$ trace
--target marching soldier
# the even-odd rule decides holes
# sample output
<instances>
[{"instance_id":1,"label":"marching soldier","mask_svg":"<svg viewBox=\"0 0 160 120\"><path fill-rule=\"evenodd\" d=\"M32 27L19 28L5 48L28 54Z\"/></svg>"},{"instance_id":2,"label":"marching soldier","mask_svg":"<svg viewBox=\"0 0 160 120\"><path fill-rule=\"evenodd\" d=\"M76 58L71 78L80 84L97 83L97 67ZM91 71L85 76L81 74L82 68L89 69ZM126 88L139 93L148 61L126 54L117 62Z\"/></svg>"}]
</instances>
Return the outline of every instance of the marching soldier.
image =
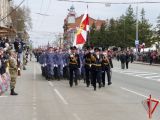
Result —
<instances>
[{"instance_id":1,"label":"marching soldier","mask_svg":"<svg viewBox=\"0 0 160 120\"><path fill-rule=\"evenodd\" d=\"M90 85L90 81L91 82L90 80L91 68L92 63L91 58L91 54L90 49L88 46L87 49L86 53L84 57L85 63L85 76L87 87L91 86Z\"/></svg>"},{"instance_id":2,"label":"marching soldier","mask_svg":"<svg viewBox=\"0 0 160 120\"><path fill-rule=\"evenodd\" d=\"M105 52L103 53L102 64L102 86L105 87L105 76L107 72L108 84L109 85L111 85L112 84L111 79L111 69L110 60L108 59L107 52Z\"/></svg>"},{"instance_id":3,"label":"marching soldier","mask_svg":"<svg viewBox=\"0 0 160 120\"><path fill-rule=\"evenodd\" d=\"M63 76L63 71L64 63L63 59L64 55L63 57L63 53L62 49L59 49L58 58L58 63L57 61L58 67L58 79L62 78Z\"/></svg>"},{"instance_id":4,"label":"marching soldier","mask_svg":"<svg viewBox=\"0 0 160 120\"><path fill-rule=\"evenodd\" d=\"M54 48L50 47L49 46L48 51L46 54L46 58L47 70L47 78L46 76L47 80L48 80L52 79L54 75L54 70L53 72L54 68L54 64L55 60L54 59L53 49Z\"/></svg>"},{"instance_id":5,"label":"marching soldier","mask_svg":"<svg viewBox=\"0 0 160 120\"><path fill-rule=\"evenodd\" d=\"M56 79L58 79L58 61L59 63L58 56L58 49L56 48L54 48L54 52L53 56L54 62L53 60L54 64L54 69L53 67L54 77Z\"/></svg>"},{"instance_id":6,"label":"marching soldier","mask_svg":"<svg viewBox=\"0 0 160 120\"><path fill-rule=\"evenodd\" d=\"M94 49L95 53L93 54L91 54L91 58L92 64L91 68L92 72L92 84L94 88L95 91L96 89L96 84L98 81L99 85L99 88L101 88L101 79L102 65L101 66L102 60L102 55L100 53L100 49L98 48L96 48Z\"/></svg>"},{"instance_id":7,"label":"marching soldier","mask_svg":"<svg viewBox=\"0 0 160 120\"><path fill-rule=\"evenodd\" d=\"M17 56L15 52L14 51L10 51L9 55L10 53L9 64L9 71L11 79L10 83L10 87L11 91L10 95L19 95L13 90L15 89L17 74L17 61L16 60Z\"/></svg>"},{"instance_id":8,"label":"marching soldier","mask_svg":"<svg viewBox=\"0 0 160 120\"><path fill-rule=\"evenodd\" d=\"M113 68L112 56L112 52L109 50L107 51L106 49L106 51L108 55L107 54L108 58L108 59L110 63L110 67Z\"/></svg>"},{"instance_id":9,"label":"marching soldier","mask_svg":"<svg viewBox=\"0 0 160 120\"><path fill-rule=\"evenodd\" d=\"M60 79L63 75L63 56L62 51L60 48L58 51L57 49L54 57L55 57L55 77L57 80L61 80Z\"/></svg>"},{"instance_id":10,"label":"marching soldier","mask_svg":"<svg viewBox=\"0 0 160 120\"><path fill-rule=\"evenodd\" d=\"M73 79L76 80L74 81L76 86L78 85L77 78L78 80L78 68L80 68L80 61L79 56L76 52L76 47L71 47L71 53L69 57L69 70L70 74L69 83L71 88L73 85Z\"/></svg>"},{"instance_id":11,"label":"marching soldier","mask_svg":"<svg viewBox=\"0 0 160 120\"><path fill-rule=\"evenodd\" d=\"M69 65L68 67L69 63L69 58L68 60L69 56L69 53L66 51L64 51L63 54L63 76L64 78L69 80Z\"/></svg>"},{"instance_id":12,"label":"marching soldier","mask_svg":"<svg viewBox=\"0 0 160 120\"><path fill-rule=\"evenodd\" d=\"M42 76L46 77L46 55L45 50L43 50L41 55L39 59L39 63L41 64Z\"/></svg>"}]
</instances>

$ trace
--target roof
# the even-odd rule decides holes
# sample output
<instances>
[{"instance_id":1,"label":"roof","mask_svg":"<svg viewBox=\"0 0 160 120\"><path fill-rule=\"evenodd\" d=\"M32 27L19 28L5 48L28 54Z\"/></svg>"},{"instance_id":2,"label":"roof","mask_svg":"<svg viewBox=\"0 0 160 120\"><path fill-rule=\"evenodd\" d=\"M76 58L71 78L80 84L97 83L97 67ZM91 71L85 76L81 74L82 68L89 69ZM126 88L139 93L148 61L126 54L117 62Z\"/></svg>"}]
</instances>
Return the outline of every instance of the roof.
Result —
<instances>
[{"instance_id":1,"label":"roof","mask_svg":"<svg viewBox=\"0 0 160 120\"><path fill-rule=\"evenodd\" d=\"M96 29L100 29L100 28L103 23L107 23L106 22L105 20L97 20L91 17L89 17L89 24L91 27L94 22L96 24L94 25L98 28ZM68 24L68 29L73 28L71 29L76 29L78 26L79 28L79 26L84 15L85 14L80 15L82 16L76 17L75 23L72 23ZM66 21L67 19L67 17L64 21L64 22L68 22Z\"/></svg>"}]
</instances>

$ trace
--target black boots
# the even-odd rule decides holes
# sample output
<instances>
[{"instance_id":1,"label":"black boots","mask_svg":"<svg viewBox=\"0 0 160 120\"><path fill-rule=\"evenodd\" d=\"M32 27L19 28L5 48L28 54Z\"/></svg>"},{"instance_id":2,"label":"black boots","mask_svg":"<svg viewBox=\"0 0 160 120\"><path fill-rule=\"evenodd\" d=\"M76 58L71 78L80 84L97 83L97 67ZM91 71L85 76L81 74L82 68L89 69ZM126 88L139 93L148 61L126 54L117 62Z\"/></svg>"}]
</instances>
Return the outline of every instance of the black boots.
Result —
<instances>
[{"instance_id":1,"label":"black boots","mask_svg":"<svg viewBox=\"0 0 160 120\"><path fill-rule=\"evenodd\" d=\"M13 90L15 89L11 89L11 91L10 95L19 95Z\"/></svg>"},{"instance_id":2,"label":"black boots","mask_svg":"<svg viewBox=\"0 0 160 120\"><path fill-rule=\"evenodd\" d=\"M112 83L113 82L109 82L108 85L111 85Z\"/></svg>"}]
</instances>

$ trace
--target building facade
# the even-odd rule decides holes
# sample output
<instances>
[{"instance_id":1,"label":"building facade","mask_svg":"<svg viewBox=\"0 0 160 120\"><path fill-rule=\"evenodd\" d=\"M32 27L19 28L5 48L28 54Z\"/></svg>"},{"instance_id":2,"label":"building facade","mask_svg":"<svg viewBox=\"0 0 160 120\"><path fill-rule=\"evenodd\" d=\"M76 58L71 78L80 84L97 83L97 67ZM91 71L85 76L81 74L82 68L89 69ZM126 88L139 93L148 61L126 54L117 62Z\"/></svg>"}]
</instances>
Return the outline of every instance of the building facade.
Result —
<instances>
[{"instance_id":1,"label":"building facade","mask_svg":"<svg viewBox=\"0 0 160 120\"><path fill-rule=\"evenodd\" d=\"M74 6L71 6L69 10L67 11L69 11L67 16L64 20L64 27L63 25L64 32L63 37L64 39L63 44L64 42L64 47L68 48L73 45L73 42L75 38L75 34L76 34L78 28L79 28L81 21L83 17L83 13L81 16L77 17L76 14ZM102 24L107 24L108 22L108 20L102 20L91 18L89 15L89 26L93 26L91 25L95 24L96 29L99 30Z\"/></svg>"},{"instance_id":2,"label":"building facade","mask_svg":"<svg viewBox=\"0 0 160 120\"><path fill-rule=\"evenodd\" d=\"M11 0L0 0L0 37L6 37L10 36L12 32L14 32L11 26L12 23L11 16L9 15L11 11L10 9L11 7L10 3L11 5Z\"/></svg>"}]
</instances>

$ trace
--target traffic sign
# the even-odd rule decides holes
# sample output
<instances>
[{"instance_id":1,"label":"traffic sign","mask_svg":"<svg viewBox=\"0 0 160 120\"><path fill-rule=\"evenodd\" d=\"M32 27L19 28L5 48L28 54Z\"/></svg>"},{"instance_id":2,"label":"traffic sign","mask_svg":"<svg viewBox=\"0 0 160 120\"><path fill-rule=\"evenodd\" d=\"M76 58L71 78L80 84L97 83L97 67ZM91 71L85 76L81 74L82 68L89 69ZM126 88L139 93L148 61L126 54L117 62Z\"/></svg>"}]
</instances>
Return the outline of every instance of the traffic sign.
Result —
<instances>
[{"instance_id":1,"label":"traffic sign","mask_svg":"<svg viewBox=\"0 0 160 120\"><path fill-rule=\"evenodd\" d=\"M135 40L135 45L139 45L139 40Z\"/></svg>"},{"instance_id":2,"label":"traffic sign","mask_svg":"<svg viewBox=\"0 0 160 120\"><path fill-rule=\"evenodd\" d=\"M159 101L151 98L151 94L148 99L143 101L142 103L147 111L147 112L149 116L149 118L152 118L152 115L154 112L159 103Z\"/></svg>"}]
</instances>

